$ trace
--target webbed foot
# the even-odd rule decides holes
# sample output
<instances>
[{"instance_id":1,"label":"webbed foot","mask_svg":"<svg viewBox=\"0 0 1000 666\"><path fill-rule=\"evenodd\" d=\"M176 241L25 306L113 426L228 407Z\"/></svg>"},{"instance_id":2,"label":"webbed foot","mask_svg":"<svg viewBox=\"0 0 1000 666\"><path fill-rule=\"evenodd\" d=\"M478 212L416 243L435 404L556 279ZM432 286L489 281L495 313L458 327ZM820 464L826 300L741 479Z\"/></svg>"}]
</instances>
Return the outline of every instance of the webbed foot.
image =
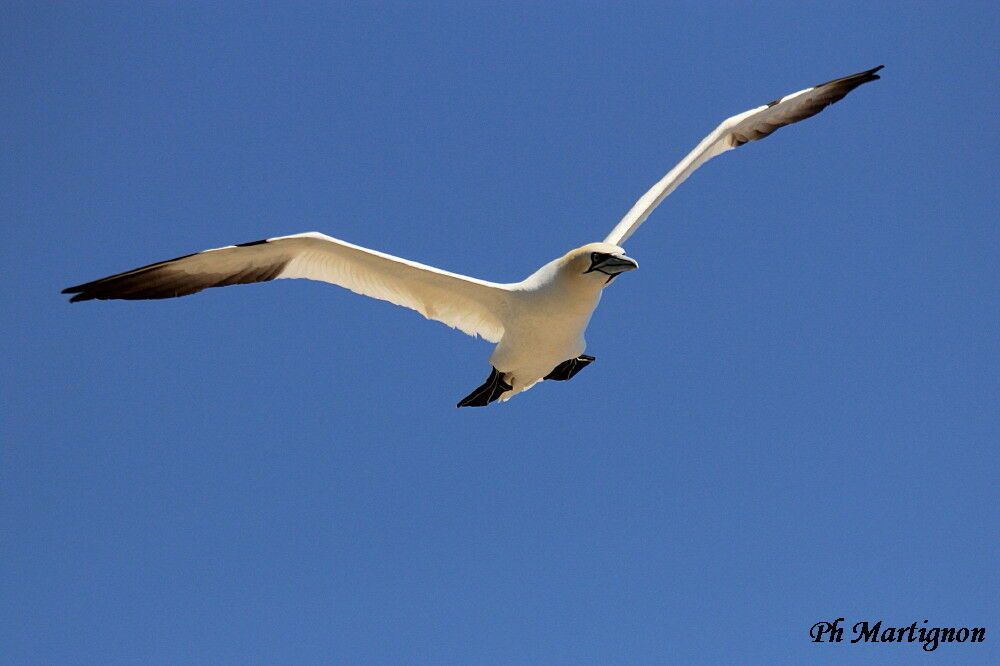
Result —
<instances>
[{"instance_id":1,"label":"webbed foot","mask_svg":"<svg viewBox=\"0 0 1000 666\"><path fill-rule=\"evenodd\" d=\"M496 400L506 391L512 390L512 386L503 380L503 374L493 367L490 375L484 383L467 396L457 403L456 407L477 406L485 406Z\"/></svg>"},{"instance_id":2,"label":"webbed foot","mask_svg":"<svg viewBox=\"0 0 1000 666\"><path fill-rule=\"evenodd\" d=\"M581 355L579 357L565 361L556 366L549 374L544 377L545 380L565 381L570 379L575 376L578 372L595 360L595 357L587 355Z\"/></svg>"}]
</instances>

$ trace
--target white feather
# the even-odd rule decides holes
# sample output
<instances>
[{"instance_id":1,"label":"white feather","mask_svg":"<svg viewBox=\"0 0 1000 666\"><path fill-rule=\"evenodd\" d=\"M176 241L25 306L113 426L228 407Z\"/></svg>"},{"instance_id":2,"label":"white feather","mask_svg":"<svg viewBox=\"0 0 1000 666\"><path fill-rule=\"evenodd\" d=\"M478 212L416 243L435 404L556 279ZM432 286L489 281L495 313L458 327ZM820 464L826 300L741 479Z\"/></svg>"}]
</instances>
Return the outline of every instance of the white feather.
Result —
<instances>
[{"instance_id":1,"label":"white feather","mask_svg":"<svg viewBox=\"0 0 1000 666\"><path fill-rule=\"evenodd\" d=\"M710 159L747 142L764 138L780 127L797 122L818 113L827 106L837 101L860 84L880 78L875 74L881 67L824 83L780 98L769 104L757 107L726 119L660 180L639 199L605 239L606 244L623 245L659 204L698 168Z\"/></svg>"}]
</instances>

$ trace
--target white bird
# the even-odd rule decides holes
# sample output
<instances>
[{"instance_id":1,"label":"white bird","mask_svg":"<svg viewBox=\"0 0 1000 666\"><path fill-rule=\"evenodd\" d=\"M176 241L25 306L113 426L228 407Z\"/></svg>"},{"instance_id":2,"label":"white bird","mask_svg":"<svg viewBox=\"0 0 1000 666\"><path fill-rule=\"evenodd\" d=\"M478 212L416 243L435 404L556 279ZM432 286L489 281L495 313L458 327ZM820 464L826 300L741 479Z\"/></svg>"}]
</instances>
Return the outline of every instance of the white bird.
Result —
<instances>
[{"instance_id":1,"label":"white bird","mask_svg":"<svg viewBox=\"0 0 1000 666\"><path fill-rule=\"evenodd\" d=\"M725 120L676 166L639 199L603 242L584 245L543 266L521 282L501 284L468 277L361 247L315 232L285 236L208 250L132 270L62 290L73 295L71 302L95 299L159 299L193 294L206 288L287 278L303 278L322 281L417 311L424 316L497 344L489 360L492 370L487 381L459 402L457 406L484 406L496 400L504 401L543 380L568 380L595 359L585 352L584 332L606 286L619 274L638 267L621 247L660 202L704 162L728 150L767 136L777 129L816 114L860 85L877 79L881 66L799 91Z\"/></svg>"}]
</instances>

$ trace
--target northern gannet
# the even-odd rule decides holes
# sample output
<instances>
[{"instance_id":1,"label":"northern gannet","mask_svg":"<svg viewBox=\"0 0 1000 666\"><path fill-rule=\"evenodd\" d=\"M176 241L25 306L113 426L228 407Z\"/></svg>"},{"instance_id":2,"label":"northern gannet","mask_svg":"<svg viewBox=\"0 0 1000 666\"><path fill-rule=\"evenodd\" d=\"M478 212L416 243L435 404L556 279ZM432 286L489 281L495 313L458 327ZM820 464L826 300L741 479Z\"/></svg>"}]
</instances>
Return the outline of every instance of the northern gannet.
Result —
<instances>
[{"instance_id":1,"label":"northern gannet","mask_svg":"<svg viewBox=\"0 0 1000 666\"><path fill-rule=\"evenodd\" d=\"M546 264L519 283L496 283L460 275L358 246L315 232L279 237L208 250L156 263L65 289L73 302L95 299L161 299L192 294L207 288L288 278L303 278L328 282L358 293L408 308L474 336L497 344L490 358L491 370L488 380L463 399L456 406L484 406L496 400L504 401L543 380L567 381L595 359L585 352L584 332L606 286L621 273L637 268L637 263L625 254L622 246L660 202L704 162L728 150L765 137L777 129L815 115L862 84L876 80L881 66L792 93L725 120L677 165L641 197L602 242L583 245Z\"/></svg>"}]
</instances>

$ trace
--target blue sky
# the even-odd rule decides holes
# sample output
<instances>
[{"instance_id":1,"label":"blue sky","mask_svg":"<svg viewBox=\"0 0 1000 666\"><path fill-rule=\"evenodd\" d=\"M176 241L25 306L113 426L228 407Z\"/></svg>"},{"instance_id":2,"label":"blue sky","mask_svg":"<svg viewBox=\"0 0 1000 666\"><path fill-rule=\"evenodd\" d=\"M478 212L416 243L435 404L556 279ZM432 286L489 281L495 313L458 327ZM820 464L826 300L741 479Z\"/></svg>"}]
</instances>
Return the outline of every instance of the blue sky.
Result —
<instances>
[{"instance_id":1,"label":"blue sky","mask_svg":"<svg viewBox=\"0 0 1000 666\"><path fill-rule=\"evenodd\" d=\"M1000 14L995 3L418 3L130 4L8 2L0 9L2 72L3 328L0 644L9 663L907 663L923 658L918 645L812 645L807 630L823 618L988 627L987 644L942 646L935 657L954 664L997 660L998 295L996 39ZM638 197L723 118L788 92L881 64L884 76L818 116L711 162L673 193L627 245L642 267L614 282L590 325L587 351L599 360L570 382L543 384L503 405L457 411L453 405L487 376L490 347L407 311L317 283L299 281L226 288L171 301L66 303L61 287L209 247L310 230L487 280L516 281L570 248L602 238Z\"/></svg>"}]
</instances>

